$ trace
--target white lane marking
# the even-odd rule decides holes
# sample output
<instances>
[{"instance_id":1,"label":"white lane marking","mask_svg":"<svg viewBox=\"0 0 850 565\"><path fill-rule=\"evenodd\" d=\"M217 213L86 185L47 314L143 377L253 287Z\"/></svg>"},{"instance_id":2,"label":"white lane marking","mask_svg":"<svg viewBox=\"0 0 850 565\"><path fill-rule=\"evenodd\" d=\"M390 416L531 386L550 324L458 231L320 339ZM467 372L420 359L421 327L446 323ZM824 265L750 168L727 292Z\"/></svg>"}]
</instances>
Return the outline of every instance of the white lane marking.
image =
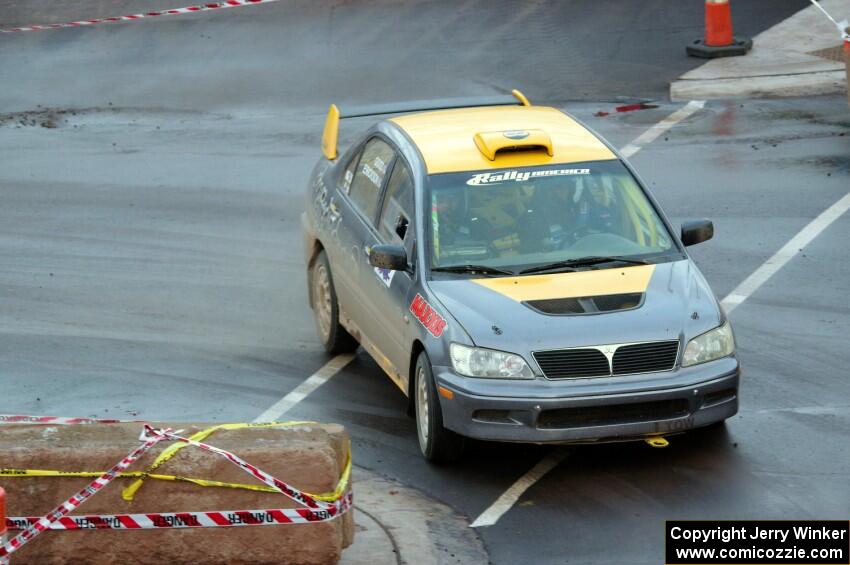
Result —
<instances>
[{"instance_id":1,"label":"white lane marking","mask_svg":"<svg viewBox=\"0 0 850 565\"><path fill-rule=\"evenodd\" d=\"M627 158L631 157L662 134L680 122L704 107L706 101L695 101L689 102L684 106L671 114L667 117L651 127L620 150L620 153Z\"/></svg>"},{"instance_id":2,"label":"white lane marking","mask_svg":"<svg viewBox=\"0 0 850 565\"><path fill-rule=\"evenodd\" d=\"M312 375L256 418L253 423L278 421L280 417L330 379L354 359L355 354L342 354L333 358Z\"/></svg>"},{"instance_id":3,"label":"white lane marking","mask_svg":"<svg viewBox=\"0 0 850 565\"><path fill-rule=\"evenodd\" d=\"M814 219L799 232L755 271L743 281L720 302L728 314L745 301L822 232L850 208L850 193L848 193Z\"/></svg>"},{"instance_id":4,"label":"white lane marking","mask_svg":"<svg viewBox=\"0 0 850 565\"><path fill-rule=\"evenodd\" d=\"M470 527L484 527L494 525L517 501L524 492L561 462L567 453L561 449L556 449L546 456L534 467L520 478L472 523ZM627 158L632 156L638 152L646 145L657 139L660 135L705 106L705 101L691 101L662 120L647 130L621 149L620 153Z\"/></svg>"},{"instance_id":5,"label":"white lane marking","mask_svg":"<svg viewBox=\"0 0 850 565\"><path fill-rule=\"evenodd\" d=\"M524 492L564 460L567 453L564 448L556 448L547 455L530 470L521 477L475 520L470 526L474 528L492 526L514 505Z\"/></svg>"}]
</instances>

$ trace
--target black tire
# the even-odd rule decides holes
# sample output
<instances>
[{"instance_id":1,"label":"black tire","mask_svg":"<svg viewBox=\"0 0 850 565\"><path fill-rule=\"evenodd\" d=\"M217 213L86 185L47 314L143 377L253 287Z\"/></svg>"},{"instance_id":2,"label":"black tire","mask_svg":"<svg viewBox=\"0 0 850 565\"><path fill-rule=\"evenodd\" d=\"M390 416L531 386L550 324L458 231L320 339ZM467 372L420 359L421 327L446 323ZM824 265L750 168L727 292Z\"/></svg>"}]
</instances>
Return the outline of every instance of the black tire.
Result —
<instances>
[{"instance_id":1,"label":"black tire","mask_svg":"<svg viewBox=\"0 0 850 565\"><path fill-rule=\"evenodd\" d=\"M339 322L339 306L329 262L324 251L321 251L315 259L309 271L309 278L310 304L313 309L318 337L329 354L338 354L354 351L358 346L357 342Z\"/></svg>"},{"instance_id":2,"label":"black tire","mask_svg":"<svg viewBox=\"0 0 850 565\"><path fill-rule=\"evenodd\" d=\"M420 450L425 459L434 463L446 463L458 460L462 455L464 448L465 438L444 427L441 408L429 360L424 351L419 354L414 372L413 402ZM423 416L421 407L423 399L428 412ZM424 399L420 398L419 394L424 394ZM423 427L426 433L423 434Z\"/></svg>"}]
</instances>

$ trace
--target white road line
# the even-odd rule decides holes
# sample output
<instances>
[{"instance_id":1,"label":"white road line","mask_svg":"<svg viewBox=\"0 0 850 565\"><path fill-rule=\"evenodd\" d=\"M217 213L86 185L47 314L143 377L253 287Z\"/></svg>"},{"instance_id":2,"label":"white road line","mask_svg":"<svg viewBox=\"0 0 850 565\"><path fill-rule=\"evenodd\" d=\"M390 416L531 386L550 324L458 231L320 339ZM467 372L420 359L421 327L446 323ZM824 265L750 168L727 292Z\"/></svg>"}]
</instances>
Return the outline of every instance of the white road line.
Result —
<instances>
[{"instance_id":1,"label":"white road line","mask_svg":"<svg viewBox=\"0 0 850 565\"><path fill-rule=\"evenodd\" d=\"M651 127L631 142L622 148L620 152L624 157L628 158L632 156L672 127L704 107L706 101L690 101L684 106L671 114L667 117Z\"/></svg>"},{"instance_id":2,"label":"white road line","mask_svg":"<svg viewBox=\"0 0 850 565\"><path fill-rule=\"evenodd\" d=\"M567 454L565 448L556 448L547 455L530 470L521 477L473 522L470 527L484 527L493 525L515 504L522 494L556 466L563 461Z\"/></svg>"},{"instance_id":3,"label":"white road line","mask_svg":"<svg viewBox=\"0 0 850 565\"><path fill-rule=\"evenodd\" d=\"M344 368L356 356L352 354L342 354L333 358L312 375L256 418L253 423L278 421L284 414Z\"/></svg>"},{"instance_id":4,"label":"white road line","mask_svg":"<svg viewBox=\"0 0 850 565\"><path fill-rule=\"evenodd\" d=\"M850 208L850 192L814 219L799 232L754 272L750 275L721 301L728 314L747 299L822 232Z\"/></svg>"},{"instance_id":5,"label":"white road line","mask_svg":"<svg viewBox=\"0 0 850 565\"><path fill-rule=\"evenodd\" d=\"M560 463L566 457L566 452L561 449L555 449L530 470L520 478L473 522L470 527L484 527L494 525L517 501L524 492ZM692 101L662 120L647 130L621 149L620 153L627 158L632 156L638 152L646 145L657 139L660 135L705 106L705 101Z\"/></svg>"}]
</instances>

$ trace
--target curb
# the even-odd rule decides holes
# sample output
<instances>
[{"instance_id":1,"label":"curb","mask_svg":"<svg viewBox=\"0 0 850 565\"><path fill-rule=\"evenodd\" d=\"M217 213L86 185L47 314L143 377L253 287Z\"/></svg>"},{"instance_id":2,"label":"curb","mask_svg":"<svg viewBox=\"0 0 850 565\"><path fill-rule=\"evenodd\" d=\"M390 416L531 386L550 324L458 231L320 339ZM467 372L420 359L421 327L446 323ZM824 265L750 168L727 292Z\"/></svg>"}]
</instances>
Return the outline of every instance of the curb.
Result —
<instances>
[{"instance_id":1,"label":"curb","mask_svg":"<svg viewBox=\"0 0 850 565\"><path fill-rule=\"evenodd\" d=\"M834 51L842 48L834 24L815 6L808 6L754 37L752 51L746 56L714 59L687 72L671 83L669 93L671 100L676 101L713 98L802 96L843 93L847 87L845 64L841 58L836 59ZM847 0L821 0L824 10L843 16L847 6Z\"/></svg>"},{"instance_id":2,"label":"curb","mask_svg":"<svg viewBox=\"0 0 850 565\"><path fill-rule=\"evenodd\" d=\"M468 520L446 505L412 488L355 465L353 472L356 529L353 544L343 551L340 565L420 565L485 564L489 562L488 555L476 533L468 524Z\"/></svg>"},{"instance_id":3,"label":"curb","mask_svg":"<svg viewBox=\"0 0 850 565\"><path fill-rule=\"evenodd\" d=\"M672 101L684 101L698 99L747 97L787 97L843 93L847 88L846 71L831 71L826 72L712 79L700 80L678 80L670 84L670 97Z\"/></svg>"}]
</instances>

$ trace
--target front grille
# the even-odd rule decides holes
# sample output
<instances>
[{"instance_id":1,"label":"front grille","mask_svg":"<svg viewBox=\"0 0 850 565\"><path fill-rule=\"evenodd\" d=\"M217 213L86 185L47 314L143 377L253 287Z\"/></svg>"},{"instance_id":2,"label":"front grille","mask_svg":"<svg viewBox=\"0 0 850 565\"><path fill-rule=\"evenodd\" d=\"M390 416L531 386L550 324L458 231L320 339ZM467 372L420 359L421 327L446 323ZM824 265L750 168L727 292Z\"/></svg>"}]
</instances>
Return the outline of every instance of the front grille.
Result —
<instances>
[{"instance_id":1,"label":"front grille","mask_svg":"<svg viewBox=\"0 0 850 565\"><path fill-rule=\"evenodd\" d=\"M628 375L642 373L671 371L674 367L678 356L679 340L664 341L630 344L543 351L533 352L533 356L545 376L550 379L562 379ZM610 364L603 350L614 351Z\"/></svg>"},{"instance_id":2,"label":"front grille","mask_svg":"<svg viewBox=\"0 0 850 565\"><path fill-rule=\"evenodd\" d=\"M533 353L535 359L546 377L552 379L576 378L600 376L607 376L611 373L608 360L602 352L597 349L589 348L585 349L572 349L545 351Z\"/></svg>"},{"instance_id":3,"label":"front grille","mask_svg":"<svg viewBox=\"0 0 850 565\"><path fill-rule=\"evenodd\" d=\"M620 346L613 355L613 375L621 375L640 373L668 371L672 370L677 359L679 344L678 340L664 341Z\"/></svg>"},{"instance_id":4,"label":"front grille","mask_svg":"<svg viewBox=\"0 0 850 565\"><path fill-rule=\"evenodd\" d=\"M538 428L548 429L573 428L628 424L667 420L685 416L690 412L687 399L668 400L626 404L569 408L565 408L543 411L538 418Z\"/></svg>"}]
</instances>

